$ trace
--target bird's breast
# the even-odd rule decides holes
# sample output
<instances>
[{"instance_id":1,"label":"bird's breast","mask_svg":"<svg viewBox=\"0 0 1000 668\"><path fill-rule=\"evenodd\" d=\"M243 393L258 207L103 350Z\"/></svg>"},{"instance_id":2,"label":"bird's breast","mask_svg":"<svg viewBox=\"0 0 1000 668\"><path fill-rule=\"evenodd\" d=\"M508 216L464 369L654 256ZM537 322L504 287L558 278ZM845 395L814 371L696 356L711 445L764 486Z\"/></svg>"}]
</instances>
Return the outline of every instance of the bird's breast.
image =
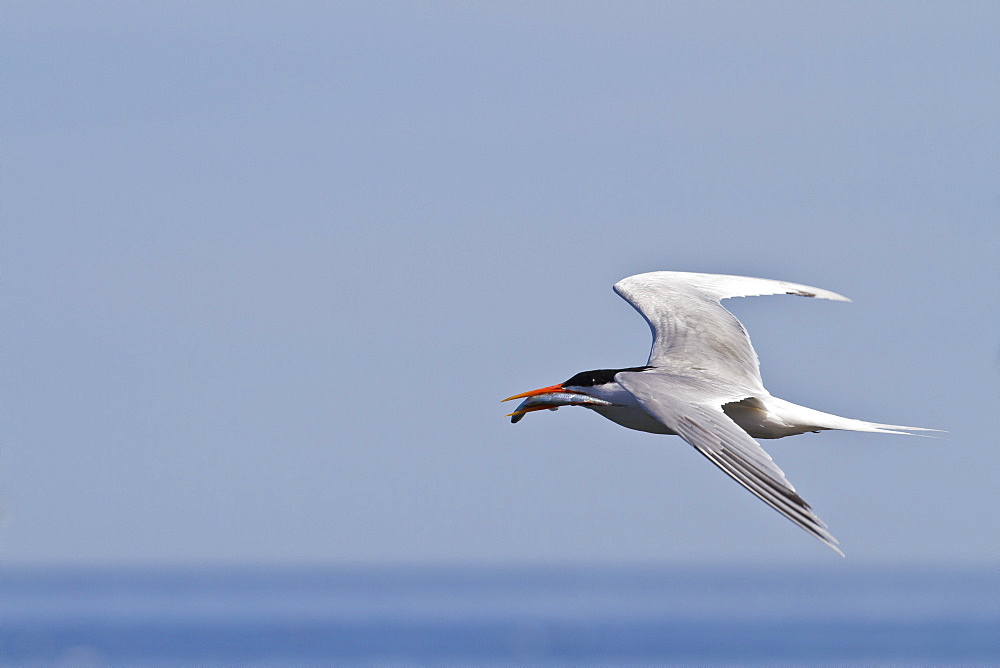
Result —
<instances>
[{"instance_id":1,"label":"bird's breast","mask_svg":"<svg viewBox=\"0 0 1000 668\"><path fill-rule=\"evenodd\" d=\"M626 428L650 433L668 435L675 435L677 434L651 415L640 406L636 404L627 406L602 406L588 407L608 419Z\"/></svg>"},{"instance_id":2,"label":"bird's breast","mask_svg":"<svg viewBox=\"0 0 1000 668\"><path fill-rule=\"evenodd\" d=\"M588 393L614 404L610 406L587 406L604 417L626 428L651 433L669 435L675 435L676 433L654 417L643 408L633 394L617 383L613 382L592 388Z\"/></svg>"}]
</instances>

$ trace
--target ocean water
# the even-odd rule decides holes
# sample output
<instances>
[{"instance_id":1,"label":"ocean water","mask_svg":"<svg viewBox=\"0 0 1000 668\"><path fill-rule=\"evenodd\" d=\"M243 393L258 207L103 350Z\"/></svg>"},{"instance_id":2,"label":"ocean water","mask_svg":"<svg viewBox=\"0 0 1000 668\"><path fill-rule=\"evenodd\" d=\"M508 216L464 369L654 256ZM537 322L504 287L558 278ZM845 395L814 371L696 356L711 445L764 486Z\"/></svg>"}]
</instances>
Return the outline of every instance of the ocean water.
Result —
<instances>
[{"instance_id":1,"label":"ocean water","mask_svg":"<svg viewBox=\"0 0 1000 668\"><path fill-rule=\"evenodd\" d=\"M833 665L1000 665L1000 570L840 570L825 572L706 568L424 568L398 568L210 570L8 570L3 574L0 607L0 663L7 666L179 666L196 665L285 666L310 665L362 666Z\"/></svg>"}]
</instances>

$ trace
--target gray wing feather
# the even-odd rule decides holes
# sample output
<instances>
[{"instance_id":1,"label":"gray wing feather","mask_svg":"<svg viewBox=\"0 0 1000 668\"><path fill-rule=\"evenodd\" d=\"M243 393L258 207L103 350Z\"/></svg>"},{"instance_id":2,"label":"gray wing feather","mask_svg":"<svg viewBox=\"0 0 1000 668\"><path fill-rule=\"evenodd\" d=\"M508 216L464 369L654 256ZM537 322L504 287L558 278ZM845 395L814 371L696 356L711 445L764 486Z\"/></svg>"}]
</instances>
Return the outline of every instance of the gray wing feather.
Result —
<instances>
[{"instance_id":1,"label":"gray wing feather","mask_svg":"<svg viewBox=\"0 0 1000 668\"><path fill-rule=\"evenodd\" d=\"M788 294L849 302L845 297L829 291L784 281L736 276L663 271L636 275L623 279L614 285L614 290L634 307L646 320L654 336L648 364L673 373L708 378L718 376L741 383L746 389L760 392L764 390L759 371L759 362L748 335L739 320L721 305L720 301L725 298L777 294Z\"/></svg>"},{"instance_id":2,"label":"gray wing feather","mask_svg":"<svg viewBox=\"0 0 1000 668\"><path fill-rule=\"evenodd\" d=\"M615 380L633 394L645 410L679 435L722 470L771 507L842 555L836 539L827 531L827 527L789 483L784 474L762 447L723 412L722 404L742 399L739 389L733 386L713 386L697 379L647 371L618 373Z\"/></svg>"}]
</instances>

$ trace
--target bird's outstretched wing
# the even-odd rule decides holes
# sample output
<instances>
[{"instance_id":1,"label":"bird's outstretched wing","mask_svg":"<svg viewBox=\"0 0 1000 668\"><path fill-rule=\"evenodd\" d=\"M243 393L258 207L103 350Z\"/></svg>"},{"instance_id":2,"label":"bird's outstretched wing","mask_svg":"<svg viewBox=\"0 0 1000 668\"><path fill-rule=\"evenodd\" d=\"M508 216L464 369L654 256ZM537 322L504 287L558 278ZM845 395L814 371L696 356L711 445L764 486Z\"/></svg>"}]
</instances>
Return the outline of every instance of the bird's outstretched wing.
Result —
<instances>
[{"instance_id":1,"label":"bird's outstretched wing","mask_svg":"<svg viewBox=\"0 0 1000 668\"><path fill-rule=\"evenodd\" d=\"M652 330L653 340L648 365L674 373L704 378L722 377L731 382L742 382L748 390L763 391L758 359L745 330L737 318L720 305L720 301L725 298L780 294L788 294L849 302L846 297L826 290L782 281L738 276L661 271L636 275L623 279L614 285L614 290L644 317Z\"/></svg>"},{"instance_id":2,"label":"bird's outstretched wing","mask_svg":"<svg viewBox=\"0 0 1000 668\"><path fill-rule=\"evenodd\" d=\"M745 398L737 386L712 384L693 378L656 371L620 372L614 379L636 397L642 407L655 418L675 432L726 473L771 507L842 555L836 539L827 531L827 527L795 490L778 467L760 445L723 412L722 405Z\"/></svg>"}]
</instances>

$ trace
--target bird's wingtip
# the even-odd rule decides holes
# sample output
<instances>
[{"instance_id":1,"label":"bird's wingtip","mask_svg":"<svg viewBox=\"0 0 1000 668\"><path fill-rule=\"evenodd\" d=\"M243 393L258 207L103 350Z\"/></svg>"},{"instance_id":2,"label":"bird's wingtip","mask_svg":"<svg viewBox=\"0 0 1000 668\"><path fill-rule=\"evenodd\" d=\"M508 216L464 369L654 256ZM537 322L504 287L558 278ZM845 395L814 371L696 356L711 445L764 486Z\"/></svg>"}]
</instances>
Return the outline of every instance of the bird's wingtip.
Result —
<instances>
[{"instance_id":1,"label":"bird's wingtip","mask_svg":"<svg viewBox=\"0 0 1000 668\"><path fill-rule=\"evenodd\" d=\"M808 289L794 289L786 291L787 295L799 296L829 300L849 303L853 301L847 297L835 292L813 288Z\"/></svg>"}]
</instances>

